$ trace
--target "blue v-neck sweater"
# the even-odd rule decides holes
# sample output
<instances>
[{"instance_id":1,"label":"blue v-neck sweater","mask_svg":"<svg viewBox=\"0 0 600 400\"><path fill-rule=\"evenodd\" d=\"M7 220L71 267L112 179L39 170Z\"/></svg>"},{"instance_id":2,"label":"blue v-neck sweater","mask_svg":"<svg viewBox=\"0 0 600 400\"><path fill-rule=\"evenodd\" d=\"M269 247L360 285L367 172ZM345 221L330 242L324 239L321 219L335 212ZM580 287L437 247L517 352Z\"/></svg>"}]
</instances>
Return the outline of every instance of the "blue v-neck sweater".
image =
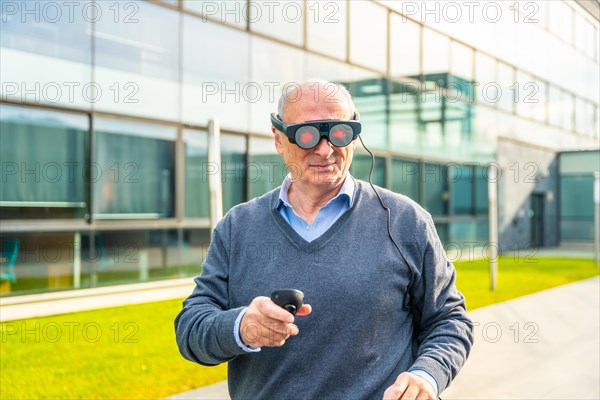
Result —
<instances>
[{"instance_id":1,"label":"blue v-neck sweater","mask_svg":"<svg viewBox=\"0 0 600 400\"><path fill-rule=\"evenodd\" d=\"M387 214L367 183L357 179L353 204L323 235L311 242L306 241L294 231L277 210L279 188L249 202L234 207L217 225L201 275L194 279L197 285L175 320L176 337L180 352L186 359L205 365L216 365L228 361L228 383L232 399L379 399L401 372L421 368L433 376L441 393L448 385L466 360L473 341L472 324L465 312L464 297L455 289L455 269L445 256L430 215L411 199L379 187L378 191L391 211L391 231L405 258L400 256L387 234ZM305 302L312 305L313 311L309 316L295 318L300 334L288 339L283 347L263 347L260 352L248 353L239 347L233 334L235 320L242 309L258 296L268 296L273 290L296 287L305 293Z\"/></svg>"}]
</instances>

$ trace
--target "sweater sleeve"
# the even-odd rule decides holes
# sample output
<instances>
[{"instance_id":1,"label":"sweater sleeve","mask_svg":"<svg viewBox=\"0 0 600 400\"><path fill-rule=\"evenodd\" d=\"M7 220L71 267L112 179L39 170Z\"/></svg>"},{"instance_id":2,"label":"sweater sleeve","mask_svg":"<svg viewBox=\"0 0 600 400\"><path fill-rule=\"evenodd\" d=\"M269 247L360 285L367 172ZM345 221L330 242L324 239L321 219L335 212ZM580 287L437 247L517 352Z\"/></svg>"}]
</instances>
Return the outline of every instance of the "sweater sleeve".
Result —
<instances>
[{"instance_id":1,"label":"sweater sleeve","mask_svg":"<svg viewBox=\"0 0 600 400\"><path fill-rule=\"evenodd\" d=\"M195 278L196 286L191 294L183 303L183 308L175 319L175 326L176 338L179 350L183 357L191 361L204 365L211 366L230 361L240 354L245 354L244 350L238 346L234 334L235 321L244 307L229 309L229 262L228 245L220 228L227 222L223 219L214 231L213 239L209 247L207 258L203 264L201 275Z\"/></svg>"},{"instance_id":2,"label":"sweater sleeve","mask_svg":"<svg viewBox=\"0 0 600 400\"><path fill-rule=\"evenodd\" d=\"M411 369L421 369L429 373L435 378L440 393L450 384L468 357L473 341L473 325L466 313L464 297L455 287L456 272L452 263L448 261L430 216L425 225L425 245L421 246L421 273L416 276L411 286L412 310L415 317L415 338L418 344L417 357Z\"/></svg>"}]
</instances>

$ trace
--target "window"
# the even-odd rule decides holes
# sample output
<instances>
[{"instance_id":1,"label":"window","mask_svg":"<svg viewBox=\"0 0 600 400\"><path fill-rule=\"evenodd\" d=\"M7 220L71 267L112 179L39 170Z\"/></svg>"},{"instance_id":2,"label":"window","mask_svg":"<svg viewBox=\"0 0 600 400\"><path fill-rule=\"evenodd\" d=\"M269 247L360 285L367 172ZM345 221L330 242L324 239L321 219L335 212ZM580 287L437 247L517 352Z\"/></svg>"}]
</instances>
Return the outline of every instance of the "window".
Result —
<instances>
[{"instance_id":1,"label":"window","mask_svg":"<svg viewBox=\"0 0 600 400\"><path fill-rule=\"evenodd\" d=\"M230 0L217 2L213 0L184 0L183 7L186 9L203 15L205 20L212 19L217 21L235 25L241 28L246 28L248 19L248 6L246 0Z\"/></svg>"},{"instance_id":2,"label":"window","mask_svg":"<svg viewBox=\"0 0 600 400\"><path fill-rule=\"evenodd\" d=\"M419 202L419 184L420 178L419 163L415 161L411 161L399 159L392 159L392 190L395 192L400 193L409 197L415 201Z\"/></svg>"},{"instance_id":3,"label":"window","mask_svg":"<svg viewBox=\"0 0 600 400\"><path fill-rule=\"evenodd\" d=\"M497 89L496 70L497 67L496 60L480 52L476 52L476 62L475 77L477 85L475 91L475 99L481 102L488 103L492 105L496 104L499 100L500 93Z\"/></svg>"},{"instance_id":4,"label":"window","mask_svg":"<svg viewBox=\"0 0 600 400\"><path fill-rule=\"evenodd\" d=\"M246 138L242 136L225 134L221 134L221 170L223 197L223 208L225 213L234 206L246 201L246 164L247 160L246 155Z\"/></svg>"},{"instance_id":5,"label":"window","mask_svg":"<svg viewBox=\"0 0 600 400\"><path fill-rule=\"evenodd\" d=\"M451 46L451 61L450 70L453 76L467 81L471 81L474 79L473 70L473 50L470 48L456 41L452 41Z\"/></svg>"},{"instance_id":6,"label":"window","mask_svg":"<svg viewBox=\"0 0 600 400\"><path fill-rule=\"evenodd\" d=\"M281 185L288 172L282 157L277 153L275 148L274 139L270 138L250 138L249 153L249 161L247 169L248 181L250 188L250 198L257 197Z\"/></svg>"},{"instance_id":7,"label":"window","mask_svg":"<svg viewBox=\"0 0 600 400\"><path fill-rule=\"evenodd\" d=\"M391 14L390 39L390 75L397 77L410 77L417 79L421 72L420 67L421 38L420 35L421 29L420 25L396 14Z\"/></svg>"},{"instance_id":8,"label":"window","mask_svg":"<svg viewBox=\"0 0 600 400\"><path fill-rule=\"evenodd\" d=\"M94 185L93 196L93 216L98 219L145 218L157 218L172 217L174 213L174 189L175 171L174 164L176 128L167 126L153 125L99 117L95 122L94 168L90 178Z\"/></svg>"},{"instance_id":9,"label":"window","mask_svg":"<svg viewBox=\"0 0 600 400\"><path fill-rule=\"evenodd\" d=\"M448 202L449 198L447 190L447 182L448 170L445 165L438 163L423 163L421 168L423 187L423 194L424 196L422 204L426 210L435 216L443 216L448 215Z\"/></svg>"},{"instance_id":10,"label":"window","mask_svg":"<svg viewBox=\"0 0 600 400\"><path fill-rule=\"evenodd\" d=\"M473 214L473 183L474 179L473 174L473 167L464 165L454 164L448 167L449 177L451 192L451 199L452 215L469 215Z\"/></svg>"},{"instance_id":11,"label":"window","mask_svg":"<svg viewBox=\"0 0 600 400\"><path fill-rule=\"evenodd\" d=\"M307 19L307 47L321 53L344 60L346 59L347 25L347 14L346 1L307 1L306 5Z\"/></svg>"},{"instance_id":12,"label":"window","mask_svg":"<svg viewBox=\"0 0 600 400\"><path fill-rule=\"evenodd\" d=\"M369 172L372 164L372 160L371 156L367 154L355 153L352 164L351 165L350 172L355 178L367 181L369 180ZM375 167L373 171L372 180L373 184L385 187L386 177L386 160L382 157L375 157Z\"/></svg>"},{"instance_id":13,"label":"window","mask_svg":"<svg viewBox=\"0 0 600 400\"><path fill-rule=\"evenodd\" d=\"M88 133L88 117L82 115L49 111L0 104L0 158L2 162L3 179L0 194L0 203L3 219L58 218L82 218L87 211L87 176L90 170L86 153L89 148Z\"/></svg>"},{"instance_id":14,"label":"window","mask_svg":"<svg viewBox=\"0 0 600 400\"><path fill-rule=\"evenodd\" d=\"M299 46L303 46L304 18L304 10L302 1L292 0L284 2L264 1L251 0L248 8L249 14L250 30L264 34Z\"/></svg>"},{"instance_id":15,"label":"window","mask_svg":"<svg viewBox=\"0 0 600 400\"><path fill-rule=\"evenodd\" d=\"M184 16L183 23L182 64L183 77L182 94L182 118L184 122L207 126L209 119L216 118L223 128L244 131L249 130L249 103L254 100L253 84L249 84L249 34L210 22L204 22L199 18ZM212 38L209 40L203 40L198 38ZM214 4L226 4L227 2Z\"/></svg>"},{"instance_id":16,"label":"window","mask_svg":"<svg viewBox=\"0 0 600 400\"><path fill-rule=\"evenodd\" d=\"M85 89L92 86L91 60L92 54L91 24L82 17L81 4L64 2L38 2L24 3L1 1L2 17L0 40L0 68L2 75L1 95L22 102L59 104L68 107L76 107L90 109L94 96ZM109 86L101 88L106 92L110 91ZM9 13L12 6L17 12ZM70 8L72 17L68 17Z\"/></svg>"},{"instance_id":17,"label":"window","mask_svg":"<svg viewBox=\"0 0 600 400\"><path fill-rule=\"evenodd\" d=\"M352 1L348 3L350 7L350 61L382 72L386 71L387 55L387 10L375 3L363 1Z\"/></svg>"},{"instance_id":18,"label":"window","mask_svg":"<svg viewBox=\"0 0 600 400\"><path fill-rule=\"evenodd\" d=\"M448 37L425 27L423 30L423 71L424 79L436 82L440 78L436 78L441 74L446 74L450 71L449 64L449 57L450 41Z\"/></svg>"},{"instance_id":19,"label":"window","mask_svg":"<svg viewBox=\"0 0 600 400\"><path fill-rule=\"evenodd\" d=\"M180 14L174 10L147 2L96 2L106 17L99 18L95 26L95 79L102 91L95 108L102 111L130 114L153 118L175 120L179 119L179 32ZM116 16L115 8L119 10L119 18L110 18Z\"/></svg>"},{"instance_id":20,"label":"window","mask_svg":"<svg viewBox=\"0 0 600 400\"><path fill-rule=\"evenodd\" d=\"M185 204L184 213L185 217L198 218L208 218L210 214L209 175L216 172L216 167L208 163L208 136L206 132L190 130L184 130L183 134L185 161Z\"/></svg>"}]
</instances>

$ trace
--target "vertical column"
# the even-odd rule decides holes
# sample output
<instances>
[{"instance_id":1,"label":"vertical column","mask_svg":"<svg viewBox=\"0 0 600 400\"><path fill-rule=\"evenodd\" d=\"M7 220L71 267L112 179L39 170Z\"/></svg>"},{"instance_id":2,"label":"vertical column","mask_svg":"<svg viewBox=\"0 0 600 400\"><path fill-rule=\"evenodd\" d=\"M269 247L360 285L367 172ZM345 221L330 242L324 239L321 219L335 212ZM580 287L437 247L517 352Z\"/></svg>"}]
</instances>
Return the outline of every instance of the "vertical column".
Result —
<instances>
[{"instance_id":1,"label":"vertical column","mask_svg":"<svg viewBox=\"0 0 600 400\"><path fill-rule=\"evenodd\" d=\"M73 260L73 287L78 290L81 286L81 234L78 232L74 234Z\"/></svg>"},{"instance_id":2,"label":"vertical column","mask_svg":"<svg viewBox=\"0 0 600 400\"><path fill-rule=\"evenodd\" d=\"M498 192L497 187L499 174L499 170L497 164L493 163L488 168L488 193L489 215L489 233L488 254L490 262L490 289L495 291L497 280L498 242Z\"/></svg>"}]
</instances>

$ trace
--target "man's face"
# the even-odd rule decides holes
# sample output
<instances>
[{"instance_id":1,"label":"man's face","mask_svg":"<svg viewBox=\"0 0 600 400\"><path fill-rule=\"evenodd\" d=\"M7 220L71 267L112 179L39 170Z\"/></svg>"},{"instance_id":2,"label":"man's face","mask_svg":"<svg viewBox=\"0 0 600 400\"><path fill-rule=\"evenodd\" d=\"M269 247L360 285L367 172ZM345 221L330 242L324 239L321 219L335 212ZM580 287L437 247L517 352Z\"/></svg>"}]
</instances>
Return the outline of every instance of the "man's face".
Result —
<instances>
[{"instance_id":1,"label":"man's face","mask_svg":"<svg viewBox=\"0 0 600 400\"><path fill-rule=\"evenodd\" d=\"M292 181L323 188L334 187L342 183L346 176L353 158L353 152L356 146L355 141L345 147L336 147L329 143L326 138L322 138L317 146L308 150L303 149L295 144L290 143L286 136L273 128L275 135L275 142L278 153L281 154L291 174ZM340 93L332 99L331 93L324 91L317 96L311 91L303 92L298 101L288 103L284 116L280 116L285 124L299 123L314 120L344 119L348 120L352 119L351 111L344 95Z\"/></svg>"}]
</instances>

